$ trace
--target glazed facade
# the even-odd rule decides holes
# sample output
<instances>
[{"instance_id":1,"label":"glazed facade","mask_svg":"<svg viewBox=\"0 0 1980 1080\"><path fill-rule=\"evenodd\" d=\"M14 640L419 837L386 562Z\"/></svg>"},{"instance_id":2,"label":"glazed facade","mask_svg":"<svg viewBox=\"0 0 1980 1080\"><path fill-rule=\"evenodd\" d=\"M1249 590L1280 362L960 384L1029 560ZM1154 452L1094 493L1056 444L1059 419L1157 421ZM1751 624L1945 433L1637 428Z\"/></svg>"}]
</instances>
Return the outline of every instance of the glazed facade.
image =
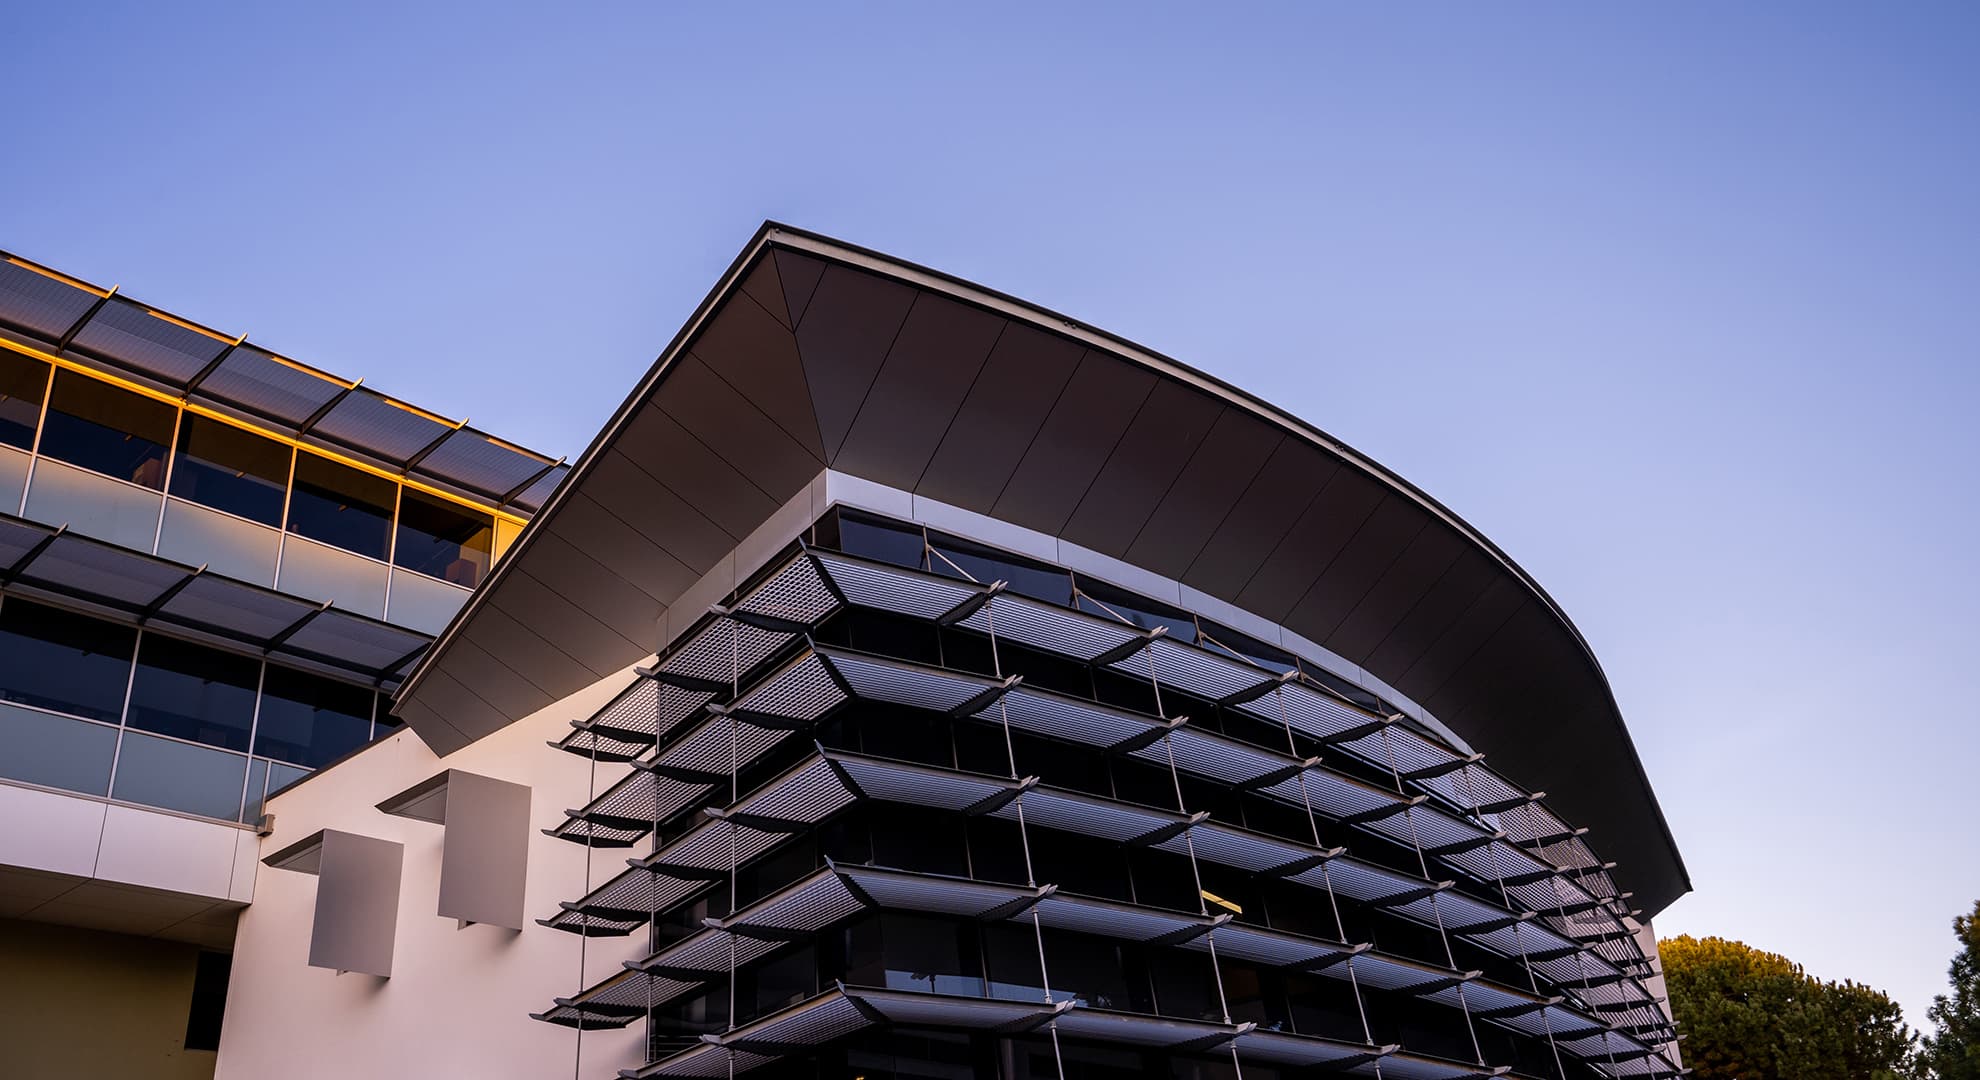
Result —
<instances>
[{"instance_id":1,"label":"glazed facade","mask_svg":"<svg viewBox=\"0 0 1980 1080\"><path fill-rule=\"evenodd\" d=\"M577 720L559 747L624 775L551 832L587 849L630 848L631 866L540 921L585 936L644 936L647 947L620 972L546 1005L537 1019L581 1029L645 1027L646 1063L627 1076L972 1077L1285 1076L1331 1070L1401 1078L1661 1076L1677 1072L1661 1049L1673 1037L1628 905L1595 852L1541 800L1313 656L1296 655L1194 614L1078 573L910 524L841 508L822 519L670 647L610 706Z\"/></svg>"}]
</instances>

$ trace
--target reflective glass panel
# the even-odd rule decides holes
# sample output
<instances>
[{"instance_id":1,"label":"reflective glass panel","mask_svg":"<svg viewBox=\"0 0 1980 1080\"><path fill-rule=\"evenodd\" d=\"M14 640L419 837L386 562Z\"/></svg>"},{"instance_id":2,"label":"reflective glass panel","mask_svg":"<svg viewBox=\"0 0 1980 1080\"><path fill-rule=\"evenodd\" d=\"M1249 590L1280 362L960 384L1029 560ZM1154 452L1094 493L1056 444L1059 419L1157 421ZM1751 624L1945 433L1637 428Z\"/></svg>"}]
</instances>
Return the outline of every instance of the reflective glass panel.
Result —
<instances>
[{"instance_id":1,"label":"reflective glass panel","mask_svg":"<svg viewBox=\"0 0 1980 1080\"><path fill-rule=\"evenodd\" d=\"M492 545L492 517L471 512L455 504L409 489L402 492L394 560L396 565L466 587L476 587L489 567Z\"/></svg>"},{"instance_id":2,"label":"reflective glass panel","mask_svg":"<svg viewBox=\"0 0 1980 1080\"><path fill-rule=\"evenodd\" d=\"M396 485L392 482L309 453L298 453L288 524L290 531L372 558L383 559L387 555Z\"/></svg>"},{"instance_id":3,"label":"reflective glass panel","mask_svg":"<svg viewBox=\"0 0 1980 1080\"><path fill-rule=\"evenodd\" d=\"M49 374L49 365L11 352L0 352L0 443L26 448L31 447Z\"/></svg>"},{"instance_id":4,"label":"reflective glass panel","mask_svg":"<svg viewBox=\"0 0 1980 1080\"><path fill-rule=\"evenodd\" d=\"M1105 618L1122 620L1147 630L1164 627L1169 638L1186 643L1193 643L1197 640L1195 619L1191 614L1139 595L1082 576L1076 581L1080 592L1077 604L1079 609Z\"/></svg>"},{"instance_id":5,"label":"reflective glass panel","mask_svg":"<svg viewBox=\"0 0 1980 1080\"><path fill-rule=\"evenodd\" d=\"M106 794L117 738L117 728L0 703L0 777L97 795Z\"/></svg>"},{"instance_id":6,"label":"reflective glass panel","mask_svg":"<svg viewBox=\"0 0 1980 1080\"><path fill-rule=\"evenodd\" d=\"M236 820L240 810L247 763L245 756L150 736L126 730L119 756L111 794L114 798L220 819Z\"/></svg>"},{"instance_id":7,"label":"reflective glass panel","mask_svg":"<svg viewBox=\"0 0 1980 1080\"><path fill-rule=\"evenodd\" d=\"M0 603L0 698L114 723L120 718L136 635L134 630L11 597Z\"/></svg>"},{"instance_id":8,"label":"reflective glass panel","mask_svg":"<svg viewBox=\"0 0 1980 1080\"><path fill-rule=\"evenodd\" d=\"M1005 581L1012 592L1062 606L1070 606L1072 601L1072 578L1069 572L959 539L930 533L929 543L939 557L931 560L931 570L955 578L960 571L971 579L984 584L999 580Z\"/></svg>"},{"instance_id":9,"label":"reflective glass panel","mask_svg":"<svg viewBox=\"0 0 1980 1080\"><path fill-rule=\"evenodd\" d=\"M215 420L188 414L181 423L170 487L171 494L267 525L280 525L292 451L287 446Z\"/></svg>"},{"instance_id":10,"label":"reflective glass panel","mask_svg":"<svg viewBox=\"0 0 1980 1080\"><path fill-rule=\"evenodd\" d=\"M56 373L40 448L42 454L107 475L155 489L164 487L165 451L172 438L175 410L169 405L67 371Z\"/></svg>"},{"instance_id":11,"label":"reflective glass panel","mask_svg":"<svg viewBox=\"0 0 1980 1080\"><path fill-rule=\"evenodd\" d=\"M374 696L371 690L271 664L267 667L256 731L254 753L304 766L319 767L366 743L370 734L370 712Z\"/></svg>"},{"instance_id":12,"label":"reflective glass panel","mask_svg":"<svg viewBox=\"0 0 1980 1080\"><path fill-rule=\"evenodd\" d=\"M252 727L260 661L156 635L146 635L141 644L127 723L132 727L245 752Z\"/></svg>"}]
</instances>

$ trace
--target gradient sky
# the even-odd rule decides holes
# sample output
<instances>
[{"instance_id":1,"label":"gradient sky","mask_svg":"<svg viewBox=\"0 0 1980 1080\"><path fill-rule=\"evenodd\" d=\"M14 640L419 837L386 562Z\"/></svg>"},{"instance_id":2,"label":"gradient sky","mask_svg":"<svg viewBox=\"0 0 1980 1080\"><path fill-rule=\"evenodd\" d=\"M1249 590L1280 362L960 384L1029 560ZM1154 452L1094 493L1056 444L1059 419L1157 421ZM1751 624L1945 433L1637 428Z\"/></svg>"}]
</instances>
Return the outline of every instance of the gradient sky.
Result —
<instances>
[{"instance_id":1,"label":"gradient sky","mask_svg":"<svg viewBox=\"0 0 1980 1080\"><path fill-rule=\"evenodd\" d=\"M209 11L117 4L5 4L0 245L538 448L575 456L763 219L773 217L952 272L1118 332L1279 403L1399 471L1494 538L1566 607L1603 661L1697 889L1656 921L1660 933L1725 934L1892 992L1920 1024L1954 946L1948 922L1980 896L1980 575L1974 570L1980 525L1980 5L1485 5L1247 8L900 5L831 12L715 5L241 5Z\"/></svg>"}]
</instances>

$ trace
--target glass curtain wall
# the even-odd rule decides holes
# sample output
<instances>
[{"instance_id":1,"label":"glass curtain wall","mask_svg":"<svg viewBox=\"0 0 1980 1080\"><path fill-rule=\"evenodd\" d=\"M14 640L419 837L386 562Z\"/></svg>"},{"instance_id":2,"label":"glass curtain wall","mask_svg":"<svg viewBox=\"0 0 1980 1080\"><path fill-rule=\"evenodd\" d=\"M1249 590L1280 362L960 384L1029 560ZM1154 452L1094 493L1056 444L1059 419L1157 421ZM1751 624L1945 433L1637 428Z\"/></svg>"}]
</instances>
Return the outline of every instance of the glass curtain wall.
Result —
<instances>
[{"instance_id":1,"label":"glass curtain wall","mask_svg":"<svg viewBox=\"0 0 1980 1080\"><path fill-rule=\"evenodd\" d=\"M492 568L496 533L493 515L222 421L38 360L0 349L0 446L26 452L0 461L0 509L162 556L431 632L439 630Z\"/></svg>"},{"instance_id":2,"label":"glass curtain wall","mask_svg":"<svg viewBox=\"0 0 1980 1080\"><path fill-rule=\"evenodd\" d=\"M230 821L255 821L265 795L397 728L383 696L369 688L15 597L0 597L0 777Z\"/></svg>"}]
</instances>

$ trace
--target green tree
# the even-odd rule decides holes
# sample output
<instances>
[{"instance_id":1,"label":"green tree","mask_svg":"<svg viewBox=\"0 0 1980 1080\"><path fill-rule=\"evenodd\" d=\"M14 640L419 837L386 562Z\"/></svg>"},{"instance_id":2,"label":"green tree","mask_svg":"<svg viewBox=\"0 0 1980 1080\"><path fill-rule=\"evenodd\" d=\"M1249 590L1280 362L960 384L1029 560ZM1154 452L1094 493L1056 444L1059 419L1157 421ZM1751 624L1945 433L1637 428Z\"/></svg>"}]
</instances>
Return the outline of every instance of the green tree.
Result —
<instances>
[{"instance_id":1,"label":"green tree","mask_svg":"<svg viewBox=\"0 0 1980 1080\"><path fill-rule=\"evenodd\" d=\"M1906 1080L1918 1076L1917 1036L1905 1025L1899 1006L1880 991L1852 982L1824 982L1785 958L1727 939L1680 937L1659 942L1667 987L1680 1032L1684 1062L1702 1080Z\"/></svg>"},{"instance_id":2,"label":"green tree","mask_svg":"<svg viewBox=\"0 0 1980 1080\"><path fill-rule=\"evenodd\" d=\"M1936 996L1927 1014L1938 1027L1937 1034L1926 1039L1924 1057L1938 1080L1980 1080L1980 901L1976 902L1971 914L1954 917L1953 928L1960 947L1949 968L1953 994Z\"/></svg>"}]
</instances>

